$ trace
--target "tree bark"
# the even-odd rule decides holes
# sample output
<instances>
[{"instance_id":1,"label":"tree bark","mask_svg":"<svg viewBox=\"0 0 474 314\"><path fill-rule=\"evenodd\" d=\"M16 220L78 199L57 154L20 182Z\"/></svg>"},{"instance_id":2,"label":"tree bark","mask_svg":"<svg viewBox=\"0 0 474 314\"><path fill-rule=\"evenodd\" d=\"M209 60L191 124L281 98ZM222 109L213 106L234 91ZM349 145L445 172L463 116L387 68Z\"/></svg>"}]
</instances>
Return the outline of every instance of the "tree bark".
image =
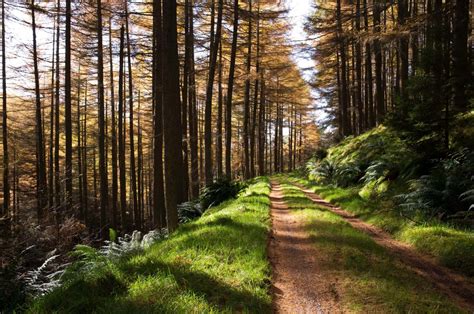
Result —
<instances>
[{"instance_id":1,"label":"tree bark","mask_svg":"<svg viewBox=\"0 0 474 314\"><path fill-rule=\"evenodd\" d=\"M112 227L117 231L118 220L117 222L118 196L118 171L117 148L117 141L116 118L114 84L113 56L112 35L112 20L110 16L109 21L109 45L110 79L111 106L111 120L112 128L111 132L112 160Z\"/></svg>"},{"instance_id":2,"label":"tree bark","mask_svg":"<svg viewBox=\"0 0 474 314\"><path fill-rule=\"evenodd\" d=\"M71 0L66 0L66 15L65 38L65 181L66 189L65 198L67 209L72 207L72 140L72 111L71 88L72 90L71 81Z\"/></svg>"},{"instance_id":3,"label":"tree bark","mask_svg":"<svg viewBox=\"0 0 474 314\"><path fill-rule=\"evenodd\" d=\"M252 0L248 0L248 7L249 19L248 26L247 47L246 70L245 88L244 105L243 137L244 157L244 178L248 180L251 176L250 165L250 152L249 148L250 134L249 130L250 124L250 80L251 64L252 56L251 58L252 48Z\"/></svg>"},{"instance_id":4,"label":"tree bark","mask_svg":"<svg viewBox=\"0 0 474 314\"><path fill-rule=\"evenodd\" d=\"M218 7L218 19L216 27L215 35L211 37L209 72L206 92L205 115L205 181L206 185L210 185L213 181L212 149L212 108L213 92L214 82L217 60L219 46L220 42L222 26L223 0L219 0ZM213 34L213 26L210 33Z\"/></svg>"},{"instance_id":5,"label":"tree bark","mask_svg":"<svg viewBox=\"0 0 474 314\"><path fill-rule=\"evenodd\" d=\"M44 151L42 119L41 100L38 64L37 47L36 32L35 9L34 1L32 1L31 6L33 41L33 58L34 68L35 86L36 120L36 171L37 177L36 181L37 207L37 216L39 221L43 218L45 203L46 182L45 161Z\"/></svg>"},{"instance_id":6,"label":"tree bark","mask_svg":"<svg viewBox=\"0 0 474 314\"><path fill-rule=\"evenodd\" d=\"M177 207L179 198L180 189L183 179L180 175L183 167L182 159L181 126L181 110L179 84L179 65L177 41L176 0L164 0L163 5L163 72L168 76L163 85L163 102L165 105L163 108L163 121L165 152L165 180L166 204L168 227L169 231L174 231L178 225Z\"/></svg>"},{"instance_id":7,"label":"tree bark","mask_svg":"<svg viewBox=\"0 0 474 314\"><path fill-rule=\"evenodd\" d=\"M125 153L124 122L124 40L124 26L122 25L120 32L120 39L119 62L119 86L118 95L119 99L118 116L118 146L119 170L120 192L121 227L124 232L128 229L128 220L126 208L127 208L126 195L126 176Z\"/></svg>"},{"instance_id":8,"label":"tree bark","mask_svg":"<svg viewBox=\"0 0 474 314\"><path fill-rule=\"evenodd\" d=\"M232 105L234 82L234 76L236 60L237 42L238 38L239 8L239 0L234 0L234 10L233 31L233 35L231 53L229 72L229 76L227 94L226 101L226 128L226 156L225 163L226 175L228 179L232 178L231 156L232 154Z\"/></svg>"},{"instance_id":9,"label":"tree bark","mask_svg":"<svg viewBox=\"0 0 474 314\"><path fill-rule=\"evenodd\" d=\"M162 41L162 23L161 0L153 0L153 34L154 38L153 63L154 70L153 73L153 103L154 107L153 114L153 166L153 224L155 228L162 228L166 226L166 217L164 191L163 170L163 109L162 105L163 97L162 59L163 58Z\"/></svg>"},{"instance_id":10,"label":"tree bark","mask_svg":"<svg viewBox=\"0 0 474 314\"><path fill-rule=\"evenodd\" d=\"M130 152L130 181L132 193L133 207L134 220L133 220L135 228L140 229L141 225L141 218L138 209L137 181L136 172L136 167L134 135L134 101L133 78L133 74L131 60L131 48L129 26L129 19L128 4L125 6L126 10L125 14L126 20L126 28L127 50L128 72L129 105L129 122Z\"/></svg>"},{"instance_id":11,"label":"tree bark","mask_svg":"<svg viewBox=\"0 0 474 314\"><path fill-rule=\"evenodd\" d=\"M106 215L108 207L108 186L107 171L105 153L105 126L104 107L105 103L104 98L104 84L103 61L102 17L102 7L101 0L97 0L97 26L98 48L98 114L99 134L98 138L99 154L99 165L100 187L100 228L101 236L104 240L107 236L106 230L107 226Z\"/></svg>"}]
</instances>

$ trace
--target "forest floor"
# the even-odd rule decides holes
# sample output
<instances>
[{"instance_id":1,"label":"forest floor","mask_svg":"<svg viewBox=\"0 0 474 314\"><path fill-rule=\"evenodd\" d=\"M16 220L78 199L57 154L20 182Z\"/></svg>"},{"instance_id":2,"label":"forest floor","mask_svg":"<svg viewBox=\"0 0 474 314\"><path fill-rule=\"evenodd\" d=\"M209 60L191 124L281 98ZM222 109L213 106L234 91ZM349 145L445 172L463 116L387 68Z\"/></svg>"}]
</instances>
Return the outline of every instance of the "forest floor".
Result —
<instances>
[{"instance_id":1,"label":"forest floor","mask_svg":"<svg viewBox=\"0 0 474 314\"><path fill-rule=\"evenodd\" d=\"M271 203L273 231L269 246L269 255L273 270L273 280L274 308L277 312L320 313L373 311L394 312L437 312L446 313L470 311L474 310L474 287L468 279L437 264L431 257L421 254L408 245L392 238L382 230L360 220L350 213L323 200L310 190L296 185L283 176L277 176L272 182Z\"/></svg>"}]
</instances>

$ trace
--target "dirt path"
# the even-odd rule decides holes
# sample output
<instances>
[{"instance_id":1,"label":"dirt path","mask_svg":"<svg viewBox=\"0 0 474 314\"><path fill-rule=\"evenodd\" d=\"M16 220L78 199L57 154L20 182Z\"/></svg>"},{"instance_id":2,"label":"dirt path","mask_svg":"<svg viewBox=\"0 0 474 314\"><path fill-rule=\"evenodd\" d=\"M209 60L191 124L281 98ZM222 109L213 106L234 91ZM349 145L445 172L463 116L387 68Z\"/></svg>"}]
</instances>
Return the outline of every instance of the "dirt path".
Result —
<instances>
[{"instance_id":1,"label":"dirt path","mask_svg":"<svg viewBox=\"0 0 474 314\"><path fill-rule=\"evenodd\" d=\"M271 211L273 230L269 245L269 255L273 270L273 281L274 309L275 313L337 313L342 311L338 304L338 296L332 276L328 276L322 271L320 265L325 257L319 255L304 227L304 222L290 212L284 200L280 185L276 182L272 182L272 191L270 195L271 203Z\"/></svg>"},{"instance_id":2,"label":"dirt path","mask_svg":"<svg viewBox=\"0 0 474 314\"><path fill-rule=\"evenodd\" d=\"M431 283L461 307L470 311L474 311L474 286L464 277L446 268L439 265L431 258L417 252L409 245L393 239L389 234L357 218L352 214L322 199L312 191L299 185L296 185L314 202L327 208L347 221L356 229L366 233L372 237L375 242L387 249L390 253L398 258L411 269Z\"/></svg>"}]
</instances>

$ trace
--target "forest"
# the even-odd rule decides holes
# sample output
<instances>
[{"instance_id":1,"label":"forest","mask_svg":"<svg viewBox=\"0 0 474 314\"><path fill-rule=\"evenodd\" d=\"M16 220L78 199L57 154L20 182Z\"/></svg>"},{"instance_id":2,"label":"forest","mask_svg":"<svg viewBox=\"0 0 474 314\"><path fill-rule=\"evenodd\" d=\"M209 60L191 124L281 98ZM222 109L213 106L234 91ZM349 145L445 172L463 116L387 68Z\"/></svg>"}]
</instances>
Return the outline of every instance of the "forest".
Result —
<instances>
[{"instance_id":1,"label":"forest","mask_svg":"<svg viewBox=\"0 0 474 314\"><path fill-rule=\"evenodd\" d=\"M1 0L1 93L0 313L340 313L468 313L474 311L474 173L473 4L468 0L330 0L273 0L21 1Z\"/></svg>"}]
</instances>

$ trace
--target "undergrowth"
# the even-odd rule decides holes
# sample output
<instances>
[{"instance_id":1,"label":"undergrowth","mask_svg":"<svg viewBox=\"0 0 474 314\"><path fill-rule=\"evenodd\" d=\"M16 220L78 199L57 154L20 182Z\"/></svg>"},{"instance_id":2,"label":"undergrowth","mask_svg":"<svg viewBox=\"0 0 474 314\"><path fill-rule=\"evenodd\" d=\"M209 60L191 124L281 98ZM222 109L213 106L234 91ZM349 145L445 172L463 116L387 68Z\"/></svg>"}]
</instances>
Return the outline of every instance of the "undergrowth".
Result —
<instances>
[{"instance_id":1,"label":"undergrowth","mask_svg":"<svg viewBox=\"0 0 474 314\"><path fill-rule=\"evenodd\" d=\"M88 312L105 313L169 313L264 312L271 312L271 298L269 294L270 271L266 255L266 244L269 227L269 184L267 178L258 178L235 200L227 201L206 211L201 219L182 225L175 233L165 239L159 240L152 245L118 259L104 259L97 256L97 261L100 265L87 271L69 272L61 286L30 304L27 313L48 313L55 312L78 313ZM93 255L100 252L88 252L89 258ZM81 267L80 262L70 268Z\"/></svg>"}]
</instances>

